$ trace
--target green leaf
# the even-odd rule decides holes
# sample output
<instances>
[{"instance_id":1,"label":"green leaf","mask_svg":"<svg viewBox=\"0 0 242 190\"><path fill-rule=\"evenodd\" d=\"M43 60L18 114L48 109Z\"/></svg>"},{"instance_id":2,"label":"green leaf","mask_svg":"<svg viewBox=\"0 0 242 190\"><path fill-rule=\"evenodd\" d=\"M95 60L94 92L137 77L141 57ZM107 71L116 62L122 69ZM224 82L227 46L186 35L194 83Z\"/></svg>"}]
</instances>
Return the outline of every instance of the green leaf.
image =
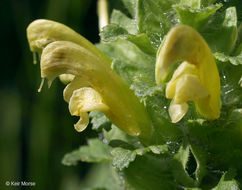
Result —
<instances>
[{"instance_id":1,"label":"green leaf","mask_svg":"<svg viewBox=\"0 0 242 190\"><path fill-rule=\"evenodd\" d=\"M198 30L202 29L211 17L213 15L214 15L217 10L222 7L222 4L211 5L211 6L200 9L195 9L185 5L181 5L180 4L173 6L177 11L180 19L180 23L188 25Z\"/></svg>"},{"instance_id":2,"label":"green leaf","mask_svg":"<svg viewBox=\"0 0 242 190\"><path fill-rule=\"evenodd\" d=\"M130 150L118 147L119 148L114 148L111 152L111 153L113 157L113 166L119 169L119 170L123 170L124 168L128 168L130 163L134 161L136 158L136 156L142 156L147 153L150 152L154 153L155 154L163 154L167 152L168 150L167 146L165 145L158 145L154 146L150 146L145 148L141 148L133 150Z\"/></svg>"},{"instance_id":3,"label":"green leaf","mask_svg":"<svg viewBox=\"0 0 242 190\"><path fill-rule=\"evenodd\" d=\"M239 44L240 48L237 48L240 50L239 53L242 49L241 45L242 47L242 22L241 22L239 23L238 24L238 42L237 43ZM242 6L241 5L241 7L242 7ZM242 18L241 17L241 19L242 19Z\"/></svg>"},{"instance_id":4,"label":"green leaf","mask_svg":"<svg viewBox=\"0 0 242 190\"><path fill-rule=\"evenodd\" d=\"M155 55L156 51L153 47L147 35L143 33L136 35L128 35L126 39L133 43L138 47L145 53Z\"/></svg>"},{"instance_id":5,"label":"green leaf","mask_svg":"<svg viewBox=\"0 0 242 190\"><path fill-rule=\"evenodd\" d=\"M209 45L213 52L222 52L226 54L228 54L232 52L236 43L237 38L238 34L237 27L237 21L236 8L234 7L230 7L225 10L226 11L220 12L218 11L209 21L207 25L201 30L201 33Z\"/></svg>"},{"instance_id":6,"label":"green leaf","mask_svg":"<svg viewBox=\"0 0 242 190\"><path fill-rule=\"evenodd\" d=\"M201 183L204 176L206 175L207 171L206 167L207 161L207 157L206 152L202 151L200 147L195 145L196 144L192 143L191 144L190 148L193 155L196 161L196 165L197 165L195 173L196 180L199 182L197 183Z\"/></svg>"},{"instance_id":7,"label":"green leaf","mask_svg":"<svg viewBox=\"0 0 242 190\"><path fill-rule=\"evenodd\" d=\"M185 169L188 161L189 155L190 154L188 145L181 146L179 150L176 154L171 154L168 150L168 145L154 145L145 148L141 148L133 150L118 147L113 149L111 153L113 156L113 166L124 172L127 183L128 181L128 186L130 185L135 189L148 189L149 186L155 189L162 189L166 187L169 189L176 189L173 187L180 185L191 187L196 186L196 182L189 176ZM151 186L152 181L157 181ZM155 178L159 178L158 182ZM153 174L146 175L150 173Z\"/></svg>"},{"instance_id":8,"label":"green leaf","mask_svg":"<svg viewBox=\"0 0 242 190\"><path fill-rule=\"evenodd\" d=\"M174 153L169 153L167 150L168 147L165 148L165 152L161 154L154 154L154 151L147 153L144 147L139 155L134 151L118 149L116 155L117 158L121 158L121 160L117 159L117 166L124 170L120 173L124 178L126 183L127 189L131 189L146 190L155 189L164 190L169 189L173 190L180 189L181 186L186 187L196 187L195 181L187 174L185 170L185 166L188 160L189 152L189 147L185 146L186 147L181 147L179 151L174 155Z\"/></svg>"},{"instance_id":9,"label":"green leaf","mask_svg":"<svg viewBox=\"0 0 242 190\"><path fill-rule=\"evenodd\" d=\"M229 62L234 65L242 65L242 50L239 55L235 56L232 56L226 55L223 53L218 52L214 53L215 58L220 61L223 62Z\"/></svg>"},{"instance_id":10,"label":"green leaf","mask_svg":"<svg viewBox=\"0 0 242 190\"><path fill-rule=\"evenodd\" d=\"M230 170L223 175L218 184L215 188L211 189L214 190L238 190L240 189L239 186L238 182L233 178L237 175L236 174L235 170L232 169Z\"/></svg>"},{"instance_id":11,"label":"green leaf","mask_svg":"<svg viewBox=\"0 0 242 190\"><path fill-rule=\"evenodd\" d=\"M106 190L123 190L124 188L121 182L117 173L111 165L110 163L101 163L97 164L94 164L89 171L85 177L85 179L84 184L81 184L81 189L88 190L97 190L101 189Z\"/></svg>"},{"instance_id":12,"label":"green leaf","mask_svg":"<svg viewBox=\"0 0 242 190\"><path fill-rule=\"evenodd\" d=\"M242 133L241 129L242 123L242 117L241 110L239 109L230 110L226 109L222 109L222 115L217 121L211 122L204 121L201 125L197 122L192 123L188 123L189 140L194 149L194 146L199 147L198 152L193 155L202 154L206 154L205 158L199 158L200 162L206 161L206 168L208 173L213 173L215 169L219 171L223 170L227 170L231 167L237 168L238 170L242 169L241 161L242 155Z\"/></svg>"},{"instance_id":13,"label":"green leaf","mask_svg":"<svg viewBox=\"0 0 242 190\"><path fill-rule=\"evenodd\" d=\"M167 154L161 155L157 157L147 154L143 156L137 156L137 157L134 162L131 163L129 167L124 170L121 174L123 177L125 181L126 189L131 190L152 190L150 189L159 190L175 190L179 189L179 186L173 176L170 170L170 158Z\"/></svg>"},{"instance_id":14,"label":"green leaf","mask_svg":"<svg viewBox=\"0 0 242 190\"><path fill-rule=\"evenodd\" d=\"M111 127L111 123L110 121L102 112L98 111L93 111L89 113L89 115L92 119L91 121L92 125L92 129L99 131L103 129L109 130Z\"/></svg>"},{"instance_id":15,"label":"green leaf","mask_svg":"<svg viewBox=\"0 0 242 190\"><path fill-rule=\"evenodd\" d=\"M140 33L146 33L154 46L154 48L155 46L157 49L165 35L170 29L173 26L178 23L178 19L177 19L175 11L172 7L172 4L180 2L177 0L138 0L137 3L137 18L136 16L137 23L139 30Z\"/></svg>"},{"instance_id":16,"label":"green leaf","mask_svg":"<svg viewBox=\"0 0 242 190\"><path fill-rule=\"evenodd\" d=\"M189 7L193 9L197 9L201 8L201 1L193 0L181 0L179 4L182 5L188 6Z\"/></svg>"},{"instance_id":17,"label":"green leaf","mask_svg":"<svg viewBox=\"0 0 242 190\"><path fill-rule=\"evenodd\" d=\"M89 162L105 162L113 160L110 153L111 149L108 145L105 144L101 141L97 139L90 139L89 141L88 139L88 144L89 145L80 147L79 149L65 155L62 161L63 164L68 166L72 165L76 165L78 161Z\"/></svg>"},{"instance_id":18,"label":"green leaf","mask_svg":"<svg viewBox=\"0 0 242 190\"><path fill-rule=\"evenodd\" d=\"M112 124L111 129L110 131L105 131L104 129L104 135L105 139L109 144L110 146L115 147L116 147L117 144L122 147L126 146L127 147L132 149L136 147L140 147L140 142L137 137L134 137L129 135Z\"/></svg>"},{"instance_id":19,"label":"green leaf","mask_svg":"<svg viewBox=\"0 0 242 190\"><path fill-rule=\"evenodd\" d=\"M135 151L128 150L118 147L118 148L113 149L111 153L114 158L113 159L113 166L119 169L119 170L123 170L123 169L128 167L130 162L133 162L134 161L137 154Z\"/></svg>"},{"instance_id":20,"label":"green leaf","mask_svg":"<svg viewBox=\"0 0 242 190\"><path fill-rule=\"evenodd\" d=\"M122 28L116 24L110 24L102 28L102 30L100 34L101 40L105 42L112 41L116 40L118 36L127 35L128 33L128 31L123 28Z\"/></svg>"},{"instance_id":21,"label":"green leaf","mask_svg":"<svg viewBox=\"0 0 242 190\"><path fill-rule=\"evenodd\" d=\"M168 109L170 101L166 99L162 90L163 89L158 89L154 88L152 92L150 88L150 94L147 94L142 100L144 103L146 107L148 114L149 114L154 126L155 126L155 131L153 139L155 144L158 143L166 143L170 145L172 145L172 149L175 151L179 146L179 143L183 137L182 131L181 130L178 126L171 123L170 118L168 113ZM159 142L156 142L156 138L157 140Z\"/></svg>"},{"instance_id":22,"label":"green leaf","mask_svg":"<svg viewBox=\"0 0 242 190\"><path fill-rule=\"evenodd\" d=\"M190 154L190 149L188 144L187 143L183 143L180 147L179 151L174 155L174 160L172 160L172 164L171 165L173 174L178 183L188 187L192 187L196 185L196 184L195 180L190 177L186 170L186 168Z\"/></svg>"},{"instance_id":23,"label":"green leaf","mask_svg":"<svg viewBox=\"0 0 242 190\"><path fill-rule=\"evenodd\" d=\"M123 28L115 24L110 24L106 26L105 26L101 32L100 34L101 38L102 41L106 42L115 41L119 36L122 40L123 39L127 40L131 42L141 49L144 53L151 54L155 55L156 52L151 43L147 35L143 33L142 34L132 35L128 34L128 32Z\"/></svg>"},{"instance_id":24,"label":"green leaf","mask_svg":"<svg viewBox=\"0 0 242 190\"><path fill-rule=\"evenodd\" d=\"M133 18L136 16L137 2L136 0L122 0L125 6L126 7Z\"/></svg>"},{"instance_id":25,"label":"green leaf","mask_svg":"<svg viewBox=\"0 0 242 190\"><path fill-rule=\"evenodd\" d=\"M111 24L116 24L123 28L131 34L136 34L137 32L137 28L135 20L131 19L121 12L117 10L115 10L112 12L111 19Z\"/></svg>"},{"instance_id":26,"label":"green leaf","mask_svg":"<svg viewBox=\"0 0 242 190\"><path fill-rule=\"evenodd\" d=\"M217 1L218 0L198 0L200 1L196 0L181 0L180 3L181 5L185 5L190 7L194 9L198 9L209 6L210 5Z\"/></svg>"},{"instance_id":27,"label":"green leaf","mask_svg":"<svg viewBox=\"0 0 242 190\"><path fill-rule=\"evenodd\" d=\"M223 68L220 69L221 83L221 96L222 102L224 106L236 106L237 108L242 107L242 89L239 83L240 80L242 75L242 65L239 65L235 66L229 63L222 63Z\"/></svg>"}]
</instances>

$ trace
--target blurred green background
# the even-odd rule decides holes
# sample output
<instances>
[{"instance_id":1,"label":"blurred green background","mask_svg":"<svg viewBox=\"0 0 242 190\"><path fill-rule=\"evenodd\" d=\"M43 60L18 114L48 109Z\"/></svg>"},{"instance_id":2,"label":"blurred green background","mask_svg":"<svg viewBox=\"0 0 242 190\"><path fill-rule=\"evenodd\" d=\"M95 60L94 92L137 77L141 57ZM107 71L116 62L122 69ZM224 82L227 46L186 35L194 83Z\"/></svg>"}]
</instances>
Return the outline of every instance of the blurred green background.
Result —
<instances>
[{"instance_id":1,"label":"blurred green background","mask_svg":"<svg viewBox=\"0 0 242 190\"><path fill-rule=\"evenodd\" d=\"M79 119L71 117L68 110L68 105L63 101L62 92L65 86L56 79L49 90L45 84L41 92L37 93L40 83L40 70L39 65L33 65L32 53L30 52L26 37L26 27L34 20L40 18L51 19L67 25L75 30L94 43L99 42L98 27L96 9L96 0L1 0L0 4L1 24L1 64L0 87L0 190L17 189L55 190L82 189L82 182L91 166L83 163L78 164L76 167L67 167L61 164L61 160L65 154L85 143L88 137L98 135L91 131L90 127L82 133L77 133L72 126ZM28 181L35 182L37 186L31 187L14 187L4 185L6 181ZM118 6L119 1L112 0L111 6Z\"/></svg>"}]
</instances>

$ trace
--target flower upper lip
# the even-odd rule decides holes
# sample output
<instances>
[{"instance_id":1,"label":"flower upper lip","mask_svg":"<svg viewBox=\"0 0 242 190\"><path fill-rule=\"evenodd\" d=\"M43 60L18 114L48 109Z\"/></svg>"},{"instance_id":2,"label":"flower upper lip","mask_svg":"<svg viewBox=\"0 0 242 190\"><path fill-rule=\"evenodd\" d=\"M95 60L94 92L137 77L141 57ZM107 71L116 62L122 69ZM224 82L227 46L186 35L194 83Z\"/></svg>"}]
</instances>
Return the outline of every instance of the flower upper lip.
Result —
<instances>
[{"instance_id":1,"label":"flower upper lip","mask_svg":"<svg viewBox=\"0 0 242 190\"><path fill-rule=\"evenodd\" d=\"M108 64L111 64L111 59L101 52L90 42L85 38L70 28L63 24L49 20L43 19L39 19L34 21L27 27L27 37L30 47L31 51L40 53L41 55L42 50L50 43L54 42L55 41L69 41L77 44L92 52Z\"/></svg>"}]
</instances>

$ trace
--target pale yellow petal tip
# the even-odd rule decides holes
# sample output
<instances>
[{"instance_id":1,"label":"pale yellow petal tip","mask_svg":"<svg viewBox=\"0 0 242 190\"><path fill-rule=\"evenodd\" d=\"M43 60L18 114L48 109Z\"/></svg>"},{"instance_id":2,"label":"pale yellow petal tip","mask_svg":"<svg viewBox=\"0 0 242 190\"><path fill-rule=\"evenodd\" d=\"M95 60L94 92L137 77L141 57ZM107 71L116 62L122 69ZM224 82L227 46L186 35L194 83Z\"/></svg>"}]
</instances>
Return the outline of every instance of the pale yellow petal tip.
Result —
<instances>
[{"instance_id":1,"label":"pale yellow petal tip","mask_svg":"<svg viewBox=\"0 0 242 190\"><path fill-rule=\"evenodd\" d=\"M172 123L176 123L180 121L184 116L187 113L188 109L188 105L187 103L179 104L175 104L173 101L173 99L171 103L170 104L168 112L169 111L170 118L171 116Z\"/></svg>"},{"instance_id":2,"label":"pale yellow petal tip","mask_svg":"<svg viewBox=\"0 0 242 190\"><path fill-rule=\"evenodd\" d=\"M47 33L42 29L44 24L45 26L46 24L46 23L50 25L48 20L40 19L38 19L29 24L29 26L27 28L27 38L30 46L30 50L33 52L41 52L41 48L42 50L48 43L53 42L49 40L48 41L46 37L45 39L43 33Z\"/></svg>"},{"instance_id":3,"label":"pale yellow petal tip","mask_svg":"<svg viewBox=\"0 0 242 190\"><path fill-rule=\"evenodd\" d=\"M80 112L80 117L79 121L75 124L74 123L74 127L77 132L81 132L85 130L89 123L89 117L87 113L85 112L81 113Z\"/></svg>"}]
</instances>

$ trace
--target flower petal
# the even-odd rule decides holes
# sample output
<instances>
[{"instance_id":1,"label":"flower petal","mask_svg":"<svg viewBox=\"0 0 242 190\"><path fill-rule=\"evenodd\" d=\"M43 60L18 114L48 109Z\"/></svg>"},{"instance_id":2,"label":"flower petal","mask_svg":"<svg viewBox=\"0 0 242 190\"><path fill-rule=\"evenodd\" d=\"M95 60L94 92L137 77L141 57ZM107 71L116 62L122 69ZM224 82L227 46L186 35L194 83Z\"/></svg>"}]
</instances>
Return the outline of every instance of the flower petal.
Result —
<instances>
[{"instance_id":1,"label":"flower petal","mask_svg":"<svg viewBox=\"0 0 242 190\"><path fill-rule=\"evenodd\" d=\"M84 112L80 113L80 118L76 124L74 124L74 127L76 131L81 132L84 130L85 130L89 123L89 118L88 113Z\"/></svg>"},{"instance_id":2,"label":"flower petal","mask_svg":"<svg viewBox=\"0 0 242 190\"><path fill-rule=\"evenodd\" d=\"M97 92L93 89L88 87L84 87L74 91L71 98L70 97L69 108L71 115L75 115L77 116L81 114L83 112L93 111L96 110L105 112L106 111L110 108L104 103L103 102L102 98L98 92Z\"/></svg>"},{"instance_id":3,"label":"flower petal","mask_svg":"<svg viewBox=\"0 0 242 190\"><path fill-rule=\"evenodd\" d=\"M72 95L74 91L83 87L90 87L90 84L84 79L80 77L77 77L73 79L72 82L69 83L65 88L63 92L63 96L65 101L68 102L69 102Z\"/></svg>"},{"instance_id":4,"label":"flower petal","mask_svg":"<svg viewBox=\"0 0 242 190\"><path fill-rule=\"evenodd\" d=\"M197 70L195 66L194 65L189 63L185 61L175 70L175 71L172 77L172 78L167 85L166 90L166 97L171 99L172 98L175 96L176 86L177 80L182 76L185 74L195 74L193 75L197 74Z\"/></svg>"},{"instance_id":5,"label":"flower petal","mask_svg":"<svg viewBox=\"0 0 242 190\"><path fill-rule=\"evenodd\" d=\"M89 117L87 112L96 110L103 111L104 113L109 109L107 105L104 104L102 99L100 95L93 89L88 87L84 87L74 91L70 99L69 106L69 108L71 115L81 116L78 122L74 125L74 128L79 132L83 131L87 126L89 122Z\"/></svg>"},{"instance_id":6,"label":"flower petal","mask_svg":"<svg viewBox=\"0 0 242 190\"><path fill-rule=\"evenodd\" d=\"M188 101L192 100L192 101L204 98L207 98L209 95L208 91L202 86L197 76L195 75L190 74L186 74L179 78L179 79L176 84L176 90L174 98L174 103L178 104L180 103L184 103Z\"/></svg>"},{"instance_id":7,"label":"flower petal","mask_svg":"<svg viewBox=\"0 0 242 190\"><path fill-rule=\"evenodd\" d=\"M187 103L177 104L172 100L169 107L169 111L168 109L169 113L170 117L171 117L172 123L176 123L182 119L187 112L188 110L188 105Z\"/></svg>"}]
</instances>

